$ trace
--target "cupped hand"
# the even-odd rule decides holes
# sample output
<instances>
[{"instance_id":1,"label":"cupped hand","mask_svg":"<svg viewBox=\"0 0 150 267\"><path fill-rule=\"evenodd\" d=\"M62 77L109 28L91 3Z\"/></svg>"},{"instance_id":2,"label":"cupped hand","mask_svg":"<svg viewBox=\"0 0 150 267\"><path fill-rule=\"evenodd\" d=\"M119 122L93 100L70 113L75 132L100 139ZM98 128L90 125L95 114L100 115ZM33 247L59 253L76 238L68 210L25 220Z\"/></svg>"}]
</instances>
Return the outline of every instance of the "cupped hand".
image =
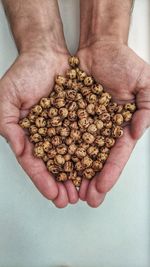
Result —
<instances>
[{"instance_id":1,"label":"cupped hand","mask_svg":"<svg viewBox=\"0 0 150 267\"><path fill-rule=\"evenodd\" d=\"M42 97L48 96L53 86L55 75L59 74L63 74L67 67L68 56L68 52L48 51L35 51L25 52L19 55L15 62L3 77L0 82L0 134L7 140L16 156L17 160L39 190L45 197L53 201L56 206L60 208L64 207L69 203L76 203L78 199L77 191L71 181L67 181L65 184L57 183L47 170L45 165L41 160L34 157L32 153L33 146L28 140L27 136L18 124L19 119L25 117L28 113L31 107L37 103Z\"/></svg>"},{"instance_id":2,"label":"cupped hand","mask_svg":"<svg viewBox=\"0 0 150 267\"><path fill-rule=\"evenodd\" d=\"M112 149L108 159L102 171L94 177L92 181L83 180L80 190L79 195L82 200L86 200L89 205L93 207L98 207L103 201L107 192L111 189L118 179L124 167L127 162L134 147L137 141L142 135L146 128L150 126L150 66L139 57L129 48L126 45L120 44L114 41L98 41L87 47L81 48L78 53L82 68L95 78L96 81L101 83L104 87L112 96L116 102L123 103L135 101L137 106L137 110L132 119L130 126L126 126L124 130L124 136L117 140L115 145Z\"/></svg>"}]
</instances>

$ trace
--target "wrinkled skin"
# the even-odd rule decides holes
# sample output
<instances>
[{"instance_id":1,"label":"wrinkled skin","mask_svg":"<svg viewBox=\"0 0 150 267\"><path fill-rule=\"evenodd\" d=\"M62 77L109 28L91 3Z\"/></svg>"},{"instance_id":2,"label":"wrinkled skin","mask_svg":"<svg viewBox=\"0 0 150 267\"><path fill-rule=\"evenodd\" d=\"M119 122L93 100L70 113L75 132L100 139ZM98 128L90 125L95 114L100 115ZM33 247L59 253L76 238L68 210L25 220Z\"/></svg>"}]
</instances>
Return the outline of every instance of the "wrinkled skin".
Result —
<instances>
[{"instance_id":1,"label":"wrinkled skin","mask_svg":"<svg viewBox=\"0 0 150 267\"><path fill-rule=\"evenodd\" d=\"M84 180L82 183L79 194L80 198L88 203L92 207L98 207L103 201L107 192L111 189L118 179L122 171L132 152L137 141L144 132L146 128L150 126L150 66L139 57L129 48L127 46L114 41L98 41L86 47L83 47L77 52L81 62L81 67L85 70L104 86L107 91L112 95L114 100L120 103L123 103L135 101L138 109L134 115L130 126L126 126L125 128L123 137L117 141L111 152L109 157L101 173L97 174L91 182Z\"/></svg>"},{"instance_id":2,"label":"wrinkled skin","mask_svg":"<svg viewBox=\"0 0 150 267\"><path fill-rule=\"evenodd\" d=\"M45 165L42 160L33 157L32 152L33 145L29 141L23 130L18 124L19 119L26 116L30 108L40 100L43 96L48 96L53 86L55 74L63 74L68 66L68 52L56 51L54 49L47 51L32 51L20 54L14 63L1 80L0 85L0 133L9 143L19 163L42 194L47 198L53 201L56 206L60 208L66 207L68 203L76 203L78 200L78 195L76 190L71 181L66 182L65 184L57 183L54 179L48 172Z\"/></svg>"}]
</instances>

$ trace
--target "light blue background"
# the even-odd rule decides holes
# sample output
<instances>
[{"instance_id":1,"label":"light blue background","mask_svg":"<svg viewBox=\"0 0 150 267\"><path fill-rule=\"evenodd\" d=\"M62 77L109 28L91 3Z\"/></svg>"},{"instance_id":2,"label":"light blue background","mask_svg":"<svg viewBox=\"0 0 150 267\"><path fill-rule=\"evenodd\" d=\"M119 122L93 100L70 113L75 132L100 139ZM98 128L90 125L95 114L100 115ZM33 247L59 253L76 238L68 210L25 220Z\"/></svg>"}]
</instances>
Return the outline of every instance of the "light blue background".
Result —
<instances>
[{"instance_id":1,"label":"light blue background","mask_svg":"<svg viewBox=\"0 0 150 267\"><path fill-rule=\"evenodd\" d=\"M56 209L51 202L43 198L26 175L18 164L8 145L1 137L0 139L0 267L56 267L65 265L75 267L146 267L150 266L150 257L149 253L150 247L149 225L150 219L150 199L149 195L150 181L150 173L149 169L150 157L150 147L149 138L150 132L146 132L144 136L139 142L134 151L129 161L116 186L108 195L103 205L97 209L93 209L81 202L75 206L70 206L62 210ZM150 62L149 54L150 48L149 32L150 26L149 18L150 8L148 0L136 0L130 36L130 45L141 57ZM61 13L63 18L66 38L71 52L74 52L78 44L79 32L79 1L75 0L60 0ZM4 73L13 61L17 54L15 46L8 29L7 23L1 5L0 8L0 76Z\"/></svg>"}]
</instances>

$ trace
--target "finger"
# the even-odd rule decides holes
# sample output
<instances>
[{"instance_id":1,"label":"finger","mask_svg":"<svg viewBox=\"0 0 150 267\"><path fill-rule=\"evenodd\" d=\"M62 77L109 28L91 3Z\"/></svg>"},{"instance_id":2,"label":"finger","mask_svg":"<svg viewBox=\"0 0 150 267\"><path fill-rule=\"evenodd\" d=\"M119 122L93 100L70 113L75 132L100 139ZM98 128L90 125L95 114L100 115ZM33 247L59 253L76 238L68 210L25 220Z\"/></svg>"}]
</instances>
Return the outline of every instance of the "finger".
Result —
<instances>
[{"instance_id":1,"label":"finger","mask_svg":"<svg viewBox=\"0 0 150 267\"><path fill-rule=\"evenodd\" d=\"M79 192L79 196L82 201L85 201L86 199L87 190L89 185L89 180L83 178L80 188Z\"/></svg>"},{"instance_id":2,"label":"finger","mask_svg":"<svg viewBox=\"0 0 150 267\"><path fill-rule=\"evenodd\" d=\"M53 200L53 204L54 203L56 207L61 208L65 208L68 204L69 200L68 197L67 192L64 185L63 184L58 182L58 196Z\"/></svg>"},{"instance_id":3,"label":"finger","mask_svg":"<svg viewBox=\"0 0 150 267\"><path fill-rule=\"evenodd\" d=\"M131 124L131 134L134 139L138 139L142 136L146 129L147 128L150 126L150 110L146 110L142 109L144 110L137 110L133 116Z\"/></svg>"},{"instance_id":4,"label":"finger","mask_svg":"<svg viewBox=\"0 0 150 267\"><path fill-rule=\"evenodd\" d=\"M17 124L13 123L8 123L3 126L2 125L1 133L8 142L11 147L11 148L16 156L17 157L21 155L23 153L25 144L25 134L21 128Z\"/></svg>"},{"instance_id":5,"label":"finger","mask_svg":"<svg viewBox=\"0 0 150 267\"><path fill-rule=\"evenodd\" d=\"M104 201L106 194L104 193L100 193L97 191L96 184L96 176L90 183L87 191L86 200L89 206L95 208L96 208Z\"/></svg>"},{"instance_id":6,"label":"finger","mask_svg":"<svg viewBox=\"0 0 150 267\"><path fill-rule=\"evenodd\" d=\"M134 147L136 143L136 140L135 140L131 137L129 127L124 128L124 135L119 139L117 141L115 145L112 149L104 167L98 176L96 180L96 187L99 193L107 193L114 185L118 179L124 167L127 162Z\"/></svg>"},{"instance_id":7,"label":"finger","mask_svg":"<svg viewBox=\"0 0 150 267\"><path fill-rule=\"evenodd\" d=\"M28 174L32 181L41 193L47 198L51 200L56 198L58 194L58 187L53 177L48 172L44 163L41 159L35 158L33 155L33 148L32 144L28 141L27 136L25 140L25 145L24 150L21 156L17 157L18 161L27 174Z\"/></svg>"},{"instance_id":8,"label":"finger","mask_svg":"<svg viewBox=\"0 0 150 267\"><path fill-rule=\"evenodd\" d=\"M67 192L68 198L70 203L73 204L77 203L79 199L78 193L75 187L72 182L73 181L66 181L64 184L65 187Z\"/></svg>"}]
</instances>

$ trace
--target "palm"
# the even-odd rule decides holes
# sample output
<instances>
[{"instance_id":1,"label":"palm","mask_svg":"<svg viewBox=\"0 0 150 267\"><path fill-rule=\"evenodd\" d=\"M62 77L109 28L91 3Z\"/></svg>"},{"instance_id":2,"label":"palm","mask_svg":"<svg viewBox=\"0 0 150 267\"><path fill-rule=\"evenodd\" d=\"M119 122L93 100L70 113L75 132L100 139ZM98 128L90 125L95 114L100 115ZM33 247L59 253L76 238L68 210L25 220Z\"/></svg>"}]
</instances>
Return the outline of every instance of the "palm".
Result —
<instances>
[{"instance_id":1,"label":"palm","mask_svg":"<svg viewBox=\"0 0 150 267\"><path fill-rule=\"evenodd\" d=\"M81 63L86 70L90 74L105 87L106 90L112 95L114 100L120 103L130 102L131 101L136 100L138 111L136 112L132 121L131 127L126 127L123 137L117 141L115 146L114 146L102 172L89 183L84 181L80 191L80 196L82 199L86 199L89 205L97 207L104 199L106 192L108 192L115 183L124 167L136 143L136 140L140 137L144 130L150 123L150 88L146 86L144 82L150 78L149 71L150 71L150 67L131 50L126 46L113 43L106 44L108 43L95 44L90 47L83 49L79 52Z\"/></svg>"},{"instance_id":2,"label":"palm","mask_svg":"<svg viewBox=\"0 0 150 267\"><path fill-rule=\"evenodd\" d=\"M34 158L32 154L32 146L25 135L22 129L18 125L18 121L20 117L24 117L29 111L29 109L43 97L49 95L51 88L52 90L55 74L64 73L67 67L67 62L68 54L63 54L59 55L54 53L52 54L49 53L44 59L42 55L27 54L21 55L2 79L1 84L0 98L2 104L0 108L1 123L1 132L10 142L19 162L26 172L43 195L50 199L57 198L54 202L58 207L62 207L66 205L68 201L73 202L77 201L77 194L73 185L69 182L64 186L55 182L52 176L49 175L44 164L41 160Z\"/></svg>"}]
</instances>

